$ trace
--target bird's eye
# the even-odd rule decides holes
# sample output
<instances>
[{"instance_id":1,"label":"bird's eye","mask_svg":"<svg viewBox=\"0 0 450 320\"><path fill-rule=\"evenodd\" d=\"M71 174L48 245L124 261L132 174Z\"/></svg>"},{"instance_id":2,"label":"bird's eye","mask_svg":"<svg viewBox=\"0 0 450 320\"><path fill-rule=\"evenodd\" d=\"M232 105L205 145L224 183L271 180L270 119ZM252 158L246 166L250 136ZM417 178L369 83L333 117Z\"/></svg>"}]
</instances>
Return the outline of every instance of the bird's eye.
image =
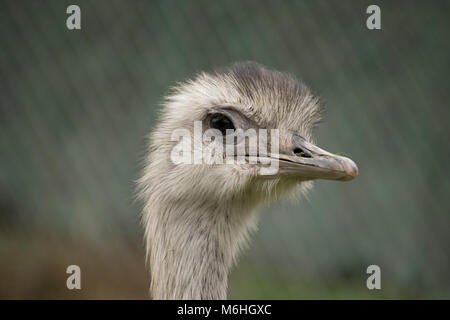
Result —
<instances>
[{"instance_id":1,"label":"bird's eye","mask_svg":"<svg viewBox=\"0 0 450 320\"><path fill-rule=\"evenodd\" d=\"M226 131L227 129L234 130L235 128L232 121L226 116L222 114L219 113L211 115L210 120L210 127L219 130L224 136L228 133Z\"/></svg>"}]
</instances>

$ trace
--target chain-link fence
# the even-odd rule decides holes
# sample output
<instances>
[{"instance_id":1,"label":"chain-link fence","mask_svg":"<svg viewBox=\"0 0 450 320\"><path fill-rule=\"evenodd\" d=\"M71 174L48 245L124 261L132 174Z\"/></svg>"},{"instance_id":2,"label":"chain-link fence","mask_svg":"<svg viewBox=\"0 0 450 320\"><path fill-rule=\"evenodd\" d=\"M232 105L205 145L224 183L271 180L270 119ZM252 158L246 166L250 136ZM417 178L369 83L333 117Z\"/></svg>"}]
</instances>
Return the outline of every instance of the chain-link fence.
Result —
<instances>
[{"instance_id":1,"label":"chain-link fence","mask_svg":"<svg viewBox=\"0 0 450 320\"><path fill-rule=\"evenodd\" d=\"M450 297L450 261L449 172L446 167L449 157L449 137L450 3L446 1L376 1L381 9L381 30L368 30L366 8L373 1L132 1L1 1L0 27L0 298L146 298L148 288L138 204L133 202L134 179L138 176L139 162L144 153L144 137L156 123L158 106L170 86L201 70L208 70L242 60L254 60L272 68L290 72L302 79L321 97L327 111L316 133L318 143L331 151L346 151L358 164L361 176L346 185L319 180L309 197L299 203L277 204L265 212L251 246L231 275L230 298L407 298ZM83 273L83 290L68 291L66 287L66 266L79 264ZM366 287L366 267L372 264L380 265L382 273L382 290L369 291ZM81 9L81 30L67 30L66 7L76 3Z\"/></svg>"}]
</instances>

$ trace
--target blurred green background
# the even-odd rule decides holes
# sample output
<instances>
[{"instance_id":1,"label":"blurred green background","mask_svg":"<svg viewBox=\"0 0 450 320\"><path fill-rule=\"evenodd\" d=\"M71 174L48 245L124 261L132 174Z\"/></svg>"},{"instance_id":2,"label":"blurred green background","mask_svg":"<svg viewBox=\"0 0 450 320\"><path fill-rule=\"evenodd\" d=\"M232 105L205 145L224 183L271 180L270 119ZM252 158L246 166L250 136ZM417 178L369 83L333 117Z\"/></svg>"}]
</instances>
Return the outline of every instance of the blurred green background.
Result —
<instances>
[{"instance_id":1,"label":"blurred green background","mask_svg":"<svg viewBox=\"0 0 450 320\"><path fill-rule=\"evenodd\" d=\"M323 122L316 131L317 141L327 150L349 154L358 164L361 176L349 183L318 181L309 197L298 203L280 203L263 213L259 231L231 275L229 298L450 298L450 217L449 140L450 2L446 1L131 1L11 1L1 1L0 29L0 298L147 298L148 278L146 270L138 203L133 202L133 191L144 150L144 137L154 126L160 102L170 86L202 70L208 70L242 60L254 60L272 68L290 72L302 79L322 98L327 111ZM66 287L66 266L76 264L82 268L82 291L69 291ZM375 3L381 7L382 30L372 32L366 28L366 6ZM82 13L82 30L72 32L66 28L66 7L78 3ZM366 287L366 267L371 264L380 265L382 274L382 290L369 291Z\"/></svg>"}]
</instances>

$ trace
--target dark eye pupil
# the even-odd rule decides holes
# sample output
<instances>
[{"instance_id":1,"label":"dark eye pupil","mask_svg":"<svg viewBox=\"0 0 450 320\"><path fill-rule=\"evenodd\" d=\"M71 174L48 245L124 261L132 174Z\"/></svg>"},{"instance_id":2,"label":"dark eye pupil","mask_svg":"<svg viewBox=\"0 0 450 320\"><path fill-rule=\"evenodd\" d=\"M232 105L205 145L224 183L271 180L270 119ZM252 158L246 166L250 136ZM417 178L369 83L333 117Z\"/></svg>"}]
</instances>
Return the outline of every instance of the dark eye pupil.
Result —
<instances>
[{"instance_id":1,"label":"dark eye pupil","mask_svg":"<svg viewBox=\"0 0 450 320\"><path fill-rule=\"evenodd\" d=\"M226 130L229 129L234 130L235 128L232 122L229 118L224 115L220 114L216 114L211 117L210 124L211 128L217 129L221 131L222 135L226 135L227 134Z\"/></svg>"}]
</instances>

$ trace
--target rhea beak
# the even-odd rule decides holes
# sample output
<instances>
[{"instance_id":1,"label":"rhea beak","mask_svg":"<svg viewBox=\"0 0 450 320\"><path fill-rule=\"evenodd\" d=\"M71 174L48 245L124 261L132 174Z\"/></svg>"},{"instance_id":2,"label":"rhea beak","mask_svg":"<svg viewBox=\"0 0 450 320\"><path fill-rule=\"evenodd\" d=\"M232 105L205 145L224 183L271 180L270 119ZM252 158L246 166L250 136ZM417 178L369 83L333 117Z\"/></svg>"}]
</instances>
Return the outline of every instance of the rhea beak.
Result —
<instances>
[{"instance_id":1,"label":"rhea beak","mask_svg":"<svg viewBox=\"0 0 450 320\"><path fill-rule=\"evenodd\" d=\"M284 175L296 176L307 179L323 179L345 181L351 180L358 175L358 169L355 163L349 158L330 153L308 142L300 136L294 134L292 138L293 147L290 155L282 153L279 156L279 174Z\"/></svg>"}]
</instances>

